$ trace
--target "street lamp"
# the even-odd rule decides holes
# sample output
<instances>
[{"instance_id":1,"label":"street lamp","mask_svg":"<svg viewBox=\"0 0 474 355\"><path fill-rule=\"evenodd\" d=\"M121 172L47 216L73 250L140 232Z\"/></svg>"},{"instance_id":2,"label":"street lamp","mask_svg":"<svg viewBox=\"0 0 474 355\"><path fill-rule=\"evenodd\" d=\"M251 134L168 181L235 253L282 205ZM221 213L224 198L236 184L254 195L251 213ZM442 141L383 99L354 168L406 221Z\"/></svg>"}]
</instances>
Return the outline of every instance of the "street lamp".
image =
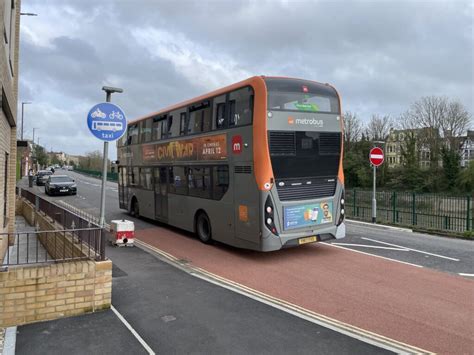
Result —
<instances>
[{"instance_id":1,"label":"street lamp","mask_svg":"<svg viewBox=\"0 0 474 355\"><path fill-rule=\"evenodd\" d=\"M21 140L23 140L24 124L24 105L28 104L32 104L32 102L22 102L22 116L21 133Z\"/></svg>"},{"instance_id":2,"label":"street lamp","mask_svg":"<svg viewBox=\"0 0 474 355\"><path fill-rule=\"evenodd\" d=\"M38 16L38 14L34 13L32 13L20 12L20 15L25 16Z\"/></svg>"},{"instance_id":3,"label":"street lamp","mask_svg":"<svg viewBox=\"0 0 474 355\"><path fill-rule=\"evenodd\" d=\"M35 127L33 129L33 138L32 139L34 145L35 139L35 130L40 129Z\"/></svg>"}]
</instances>

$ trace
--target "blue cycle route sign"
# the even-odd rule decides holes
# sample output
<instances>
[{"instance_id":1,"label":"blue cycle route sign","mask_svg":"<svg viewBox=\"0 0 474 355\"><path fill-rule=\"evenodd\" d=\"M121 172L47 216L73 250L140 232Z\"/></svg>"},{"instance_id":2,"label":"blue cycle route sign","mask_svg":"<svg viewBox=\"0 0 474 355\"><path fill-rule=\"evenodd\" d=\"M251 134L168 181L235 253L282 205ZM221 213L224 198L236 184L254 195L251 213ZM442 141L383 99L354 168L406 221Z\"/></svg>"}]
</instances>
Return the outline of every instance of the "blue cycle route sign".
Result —
<instances>
[{"instance_id":1,"label":"blue cycle route sign","mask_svg":"<svg viewBox=\"0 0 474 355\"><path fill-rule=\"evenodd\" d=\"M111 103L106 102L104 103L100 103L92 107L88 114L87 119L88 128L94 136L103 141L114 141L120 138L125 132L127 128L127 121L124 113L121 108Z\"/></svg>"}]
</instances>

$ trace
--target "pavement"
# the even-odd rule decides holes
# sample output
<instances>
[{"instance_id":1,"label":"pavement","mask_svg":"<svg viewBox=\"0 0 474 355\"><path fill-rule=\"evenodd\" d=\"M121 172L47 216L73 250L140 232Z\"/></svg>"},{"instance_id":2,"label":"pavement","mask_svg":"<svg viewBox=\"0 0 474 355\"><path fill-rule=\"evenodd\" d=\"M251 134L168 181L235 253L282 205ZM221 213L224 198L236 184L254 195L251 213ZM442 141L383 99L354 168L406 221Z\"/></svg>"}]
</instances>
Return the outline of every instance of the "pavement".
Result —
<instances>
[{"instance_id":1,"label":"pavement","mask_svg":"<svg viewBox=\"0 0 474 355\"><path fill-rule=\"evenodd\" d=\"M185 354L286 354L290 353L307 354L383 354L387 351L353 338L302 319L226 289L197 278L160 260L156 256L137 248L110 248L106 252L113 262L113 279L112 302L115 309L130 325L153 353ZM147 353L146 348L121 321L113 310L104 312L17 327L16 354L88 354Z\"/></svg>"}]
</instances>

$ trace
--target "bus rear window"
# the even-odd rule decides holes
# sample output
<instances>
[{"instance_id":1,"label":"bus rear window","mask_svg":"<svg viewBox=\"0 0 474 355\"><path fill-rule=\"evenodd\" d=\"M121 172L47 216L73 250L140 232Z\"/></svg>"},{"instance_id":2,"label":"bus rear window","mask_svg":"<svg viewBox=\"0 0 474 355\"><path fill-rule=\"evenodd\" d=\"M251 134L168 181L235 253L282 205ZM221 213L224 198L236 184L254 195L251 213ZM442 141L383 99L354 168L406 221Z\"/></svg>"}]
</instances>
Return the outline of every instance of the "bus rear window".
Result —
<instances>
[{"instance_id":1,"label":"bus rear window","mask_svg":"<svg viewBox=\"0 0 474 355\"><path fill-rule=\"evenodd\" d=\"M329 86L312 82L301 80L274 78L267 78L266 82L268 93L268 110L307 112L339 113L339 101L335 90Z\"/></svg>"}]
</instances>

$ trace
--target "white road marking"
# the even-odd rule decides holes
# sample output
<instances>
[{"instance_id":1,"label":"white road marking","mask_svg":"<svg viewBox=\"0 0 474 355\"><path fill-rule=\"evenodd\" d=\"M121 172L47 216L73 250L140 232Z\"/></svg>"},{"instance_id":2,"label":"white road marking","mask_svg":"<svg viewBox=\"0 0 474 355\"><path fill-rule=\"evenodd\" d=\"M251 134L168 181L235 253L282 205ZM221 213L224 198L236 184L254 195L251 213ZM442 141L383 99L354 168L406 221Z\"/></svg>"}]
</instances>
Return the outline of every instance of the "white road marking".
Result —
<instances>
[{"instance_id":1,"label":"white road marking","mask_svg":"<svg viewBox=\"0 0 474 355\"><path fill-rule=\"evenodd\" d=\"M367 240L378 243L388 245L397 247L407 249L411 251L433 256L450 260L455 261L461 261L458 259L449 257L437 254L427 252L415 249L402 246L390 243L384 242L369 238L363 237L360 239Z\"/></svg>"},{"instance_id":2,"label":"white road marking","mask_svg":"<svg viewBox=\"0 0 474 355\"><path fill-rule=\"evenodd\" d=\"M458 273L458 275L463 276L470 277L474 277L474 274L462 273Z\"/></svg>"},{"instance_id":3,"label":"white road marking","mask_svg":"<svg viewBox=\"0 0 474 355\"><path fill-rule=\"evenodd\" d=\"M155 355L155 353L151 348L143 339L134 329L128 322L116 309L113 305L111 305L111 309L122 322L130 331L141 344L150 355Z\"/></svg>"},{"instance_id":4,"label":"white road marking","mask_svg":"<svg viewBox=\"0 0 474 355\"><path fill-rule=\"evenodd\" d=\"M409 251L409 249L405 249L394 247L389 247L377 246L361 244L342 243L334 243L334 242L330 244L332 244L346 246L361 247L377 249L391 250L402 251Z\"/></svg>"},{"instance_id":5,"label":"white road marking","mask_svg":"<svg viewBox=\"0 0 474 355\"><path fill-rule=\"evenodd\" d=\"M332 243L321 242L319 243L334 247L343 249L362 254L387 260L396 262L404 264L409 265L416 267L423 268L423 266L411 263L385 257L374 254L372 254L353 249L349 248L346 248L339 245L335 245Z\"/></svg>"}]
</instances>

